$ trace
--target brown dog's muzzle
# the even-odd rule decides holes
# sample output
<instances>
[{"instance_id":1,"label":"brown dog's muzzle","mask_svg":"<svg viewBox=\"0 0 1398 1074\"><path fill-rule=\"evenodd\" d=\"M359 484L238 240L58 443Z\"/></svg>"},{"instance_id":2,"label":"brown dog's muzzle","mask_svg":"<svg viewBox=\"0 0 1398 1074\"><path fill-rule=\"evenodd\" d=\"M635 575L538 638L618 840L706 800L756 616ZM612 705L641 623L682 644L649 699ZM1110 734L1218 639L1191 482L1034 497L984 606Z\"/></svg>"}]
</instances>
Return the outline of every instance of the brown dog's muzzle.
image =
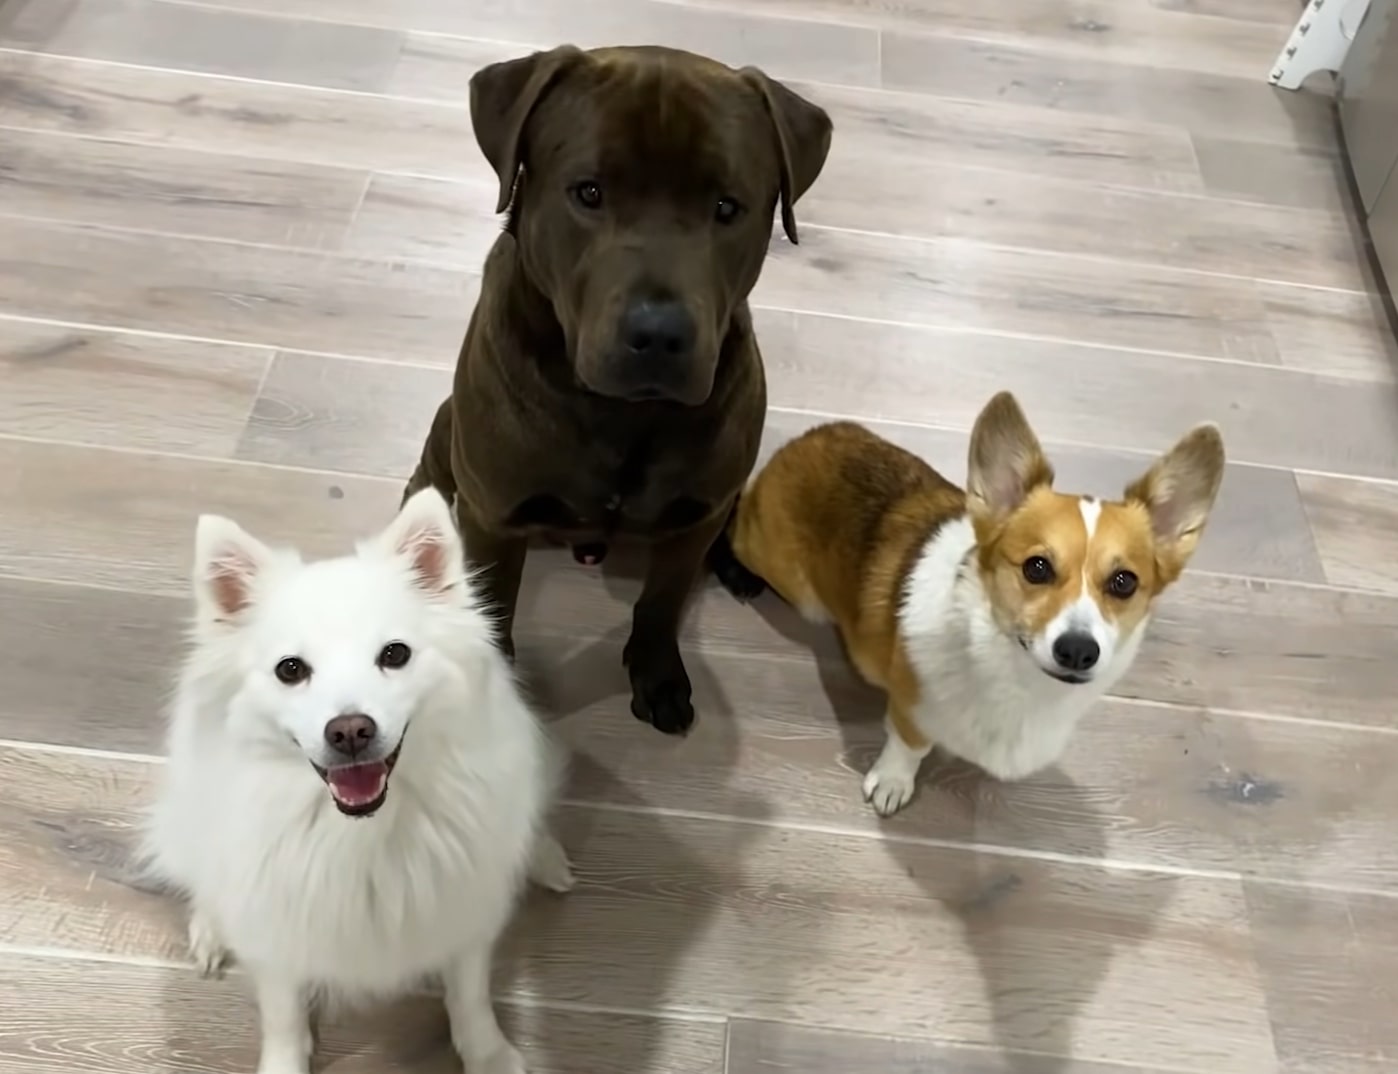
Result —
<instances>
[{"instance_id":1,"label":"brown dog's muzzle","mask_svg":"<svg viewBox=\"0 0 1398 1074\"><path fill-rule=\"evenodd\" d=\"M619 319L616 338L609 364L612 368L608 377L616 393L635 400L665 399L688 403L696 391L694 361L698 331L696 321L685 303L675 298L637 295L626 302Z\"/></svg>"}]
</instances>

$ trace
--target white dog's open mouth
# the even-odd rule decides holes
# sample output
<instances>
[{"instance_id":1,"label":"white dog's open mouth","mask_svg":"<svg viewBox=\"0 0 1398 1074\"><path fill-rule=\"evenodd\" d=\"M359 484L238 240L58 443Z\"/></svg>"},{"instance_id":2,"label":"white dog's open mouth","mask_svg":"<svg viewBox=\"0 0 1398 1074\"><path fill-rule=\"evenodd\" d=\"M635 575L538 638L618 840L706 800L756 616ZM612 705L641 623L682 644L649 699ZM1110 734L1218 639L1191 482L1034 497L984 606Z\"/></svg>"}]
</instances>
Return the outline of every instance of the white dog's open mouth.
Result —
<instances>
[{"instance_id":1,"label":"white dog's open mouth","mask_svg":"<svg viewBox=\"0 0 1398 1074\"><path fill-rule=\"evenodd\" d=\"M382 806L387 796L389 779L402 745L386 757L376 761L334 766L327 769L313 763L313 767L328 787L336 807L346 815L360 817L371 815Z\"/></svg>"}]
</instances>

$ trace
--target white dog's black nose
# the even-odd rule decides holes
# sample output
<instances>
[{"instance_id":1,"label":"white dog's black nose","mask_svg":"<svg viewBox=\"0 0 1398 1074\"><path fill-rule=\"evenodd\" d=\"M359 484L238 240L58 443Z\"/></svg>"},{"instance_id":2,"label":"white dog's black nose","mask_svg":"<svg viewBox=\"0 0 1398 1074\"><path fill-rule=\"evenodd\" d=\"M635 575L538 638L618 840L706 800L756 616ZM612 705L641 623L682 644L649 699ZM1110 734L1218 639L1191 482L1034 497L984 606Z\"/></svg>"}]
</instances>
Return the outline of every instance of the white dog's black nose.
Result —
<instances>
[{"instance_id":1,"label":"white dog's black nose","mask_svg":"<svg viewBox=\"0 0 1398 1074\"><path fill-rule=\"evenodd\" d=\"M1093 668L1100 658L1100 646L1089 633L1069 632L1061 635L1053 642L1052 652L1056 664L1065 671L1080 674Z\"/></svg>"},{"instance_id":2,"label":"white dog's black nose","mask_svg":"<svg viewBox=\"0 0 1398 1074\"><path fill-rule=\"evenodd\" d=\"M324 730L325 742L335 751L349 758L353 758L371 745L377 734L377 726L374 720L368 715L357 713L339 715L328 722Z\"/></svg>"}]
</instances>

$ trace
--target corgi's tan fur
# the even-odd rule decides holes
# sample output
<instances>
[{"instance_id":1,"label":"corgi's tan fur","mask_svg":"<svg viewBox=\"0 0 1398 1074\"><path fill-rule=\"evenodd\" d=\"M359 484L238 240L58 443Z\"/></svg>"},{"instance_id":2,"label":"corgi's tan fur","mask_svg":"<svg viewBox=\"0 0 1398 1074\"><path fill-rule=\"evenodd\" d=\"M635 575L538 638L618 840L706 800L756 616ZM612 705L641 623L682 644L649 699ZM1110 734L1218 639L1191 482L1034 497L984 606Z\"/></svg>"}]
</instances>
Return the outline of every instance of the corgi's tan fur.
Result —
<instances>
[{"instance_id":1,"label":"corgi's tan fur","mask_svg":"<svg viewBox=\"0 0 1398 1074\"><path fill-rule=\"evenodd\" d=\"M917 457L851 422L817 426L780 449L746 490L712 564L724 583L741 595L758 591L763 581L810 619L833 621L859 674L888 693L886 745L864 782L864 793L881 815L896 812L911 798L919 764L935 743L1002 779L1019 779L1057 761L1082 713L1125 674L1135 656L1155 598L1177 579L1195 550L1222 479L1225 458L1221 435L1213 424L1195 427L1112 503L1054 491L1054 472L1013 395L1002 391L981 412L971 436L967 489L958 488Z\"/></svg>"}]
</instances>

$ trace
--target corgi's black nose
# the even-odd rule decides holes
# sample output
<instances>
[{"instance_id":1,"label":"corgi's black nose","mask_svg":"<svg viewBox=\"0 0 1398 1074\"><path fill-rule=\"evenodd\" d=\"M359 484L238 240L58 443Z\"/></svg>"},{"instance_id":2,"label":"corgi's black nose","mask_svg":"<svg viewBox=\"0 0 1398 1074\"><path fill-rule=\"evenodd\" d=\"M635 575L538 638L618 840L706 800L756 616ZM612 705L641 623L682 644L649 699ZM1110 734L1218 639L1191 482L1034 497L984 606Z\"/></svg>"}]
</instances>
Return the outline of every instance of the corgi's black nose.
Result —
<instances>
[{"instance_id":1,"label":"corgi's black nose","mask_svg":"<svg viewBox=\"0 0 1398 1074\"><path fill-rule=\"evenodd\" d=\"M374 720L368 715L357 713L339 715L328 722L324 730L325 742L335 751L349 758L353 758L373 743L377 733L377 726Z\"/></svg>"},{"instance_id":2,"label":"corgi's black nose","mask_svg":"<svg viewBox=\"0 0 1398 1074\"><path fill-rule=\"evenodd\" d=\"M1056 664L1065 671L1079 674L1091 670L1100 658L1100 646L1089 633L1069 632L1061 635L1053 642L1052 652Z\"/></svg>"}]
</instances>

